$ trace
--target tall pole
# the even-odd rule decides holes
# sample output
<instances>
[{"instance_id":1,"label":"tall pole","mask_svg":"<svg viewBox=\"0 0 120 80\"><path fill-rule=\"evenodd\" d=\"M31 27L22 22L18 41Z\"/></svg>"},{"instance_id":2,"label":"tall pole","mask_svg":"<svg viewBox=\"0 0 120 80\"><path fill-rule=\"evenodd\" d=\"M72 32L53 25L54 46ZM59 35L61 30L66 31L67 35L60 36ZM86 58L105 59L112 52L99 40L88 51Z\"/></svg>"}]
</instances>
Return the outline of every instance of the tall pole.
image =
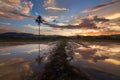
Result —
<instances>
[{"instance_id":1,"label":"tall pole","mask_svg":"<svg viewBox=\"0 0 120 80\"><path fill-rule=\"evenodd\" d=\"M39 25L39 41L40 39L40 23Z\"/></svg>"},{"instance_id":2,"label":"tall pole","mask_svg":"<svg viewBox=\"0 0 120 80\"><path fill-rule=\"evenodd\" d=\"M40 15L36 18L36 22L38 23L39 30L38 28L39 32L38 30L39 34L38 37L38 41L40 41L40 24L44 22L42 21L44 21ZM40 42L39 44L39 56L40 54Z\"/></svg>"},{"instance_id":3,"label":"tall pole","mask_svg":"<svg viewBox=\"0 0 120 80\"><path fill-rule=\"evenodd\" d=\"M37 58L36 59L37 63L40 64L41 63L42 57L40 55L40 43L38 42L38 54L39 54ZM38 33L39 31L38 39L39 42L40 39L40 24L38 24L39 29Z\"/></svg>"},{"instance_id":4,"label":"tall pole","mask_svg":"<svg viewBox=\"0 0 120 80\"><path fill-rule=\"evenodd\" d=\"M40 39L40 23L39 26L39 35L38 42ZM39 58L40 56L40 42L39 44Z\"/></svg>"},{"instance_id":5,"label":"tall pole","mask_svg":"<svg viewBox=\"0 0 120 80\"><path fill-rule=\"evenodd\" d=\"M40 39L40 23L42 23L42 19L41 16L38 16L36 20L36 21L38 24L39 29L37 30L39 30L38 33L38 52L39 54L37 59L36 60L38 63L39 65L41 62L42 57L40 55L40 41L39 43Z\"/></svg>"}]
</instances>

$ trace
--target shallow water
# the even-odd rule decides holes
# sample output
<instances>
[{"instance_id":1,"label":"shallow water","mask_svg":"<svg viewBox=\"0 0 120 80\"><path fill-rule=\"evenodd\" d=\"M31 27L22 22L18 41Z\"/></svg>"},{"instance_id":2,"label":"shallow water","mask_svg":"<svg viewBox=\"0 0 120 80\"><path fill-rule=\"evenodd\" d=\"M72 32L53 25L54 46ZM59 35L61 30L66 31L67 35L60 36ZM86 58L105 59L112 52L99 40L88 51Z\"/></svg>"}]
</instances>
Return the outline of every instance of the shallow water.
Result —
<instances>
[{"instance_id":1,"label":"shallow water","mask_svg":"<svg viewBox=\"0 0 120 80\"><path fill-rule=\"evenodd\" d=\"M24 43L0 43L0 80L24 80L25 78L30 76L30 77L35 75L40 74L43 72L44 66L49 60L50 55L54 52L54 50L59 42L42 42L40 43L28 43L30 44ZM110 42L87 42L73 41L69 41L66 47L65 46L66 50L68 56L72 57L70 61L70 64L75 66L78 68L79 68L84 71L97 80L120 80L120 43ZM69 57L68 58L69 60Z\"/></svg>"},{"instance_id":2,"label":"shallow water","mask_svg":"<svg viewBox=\"0 0 120 80\"><path fill-rule=\"evenodd\" d=\"M26 76L29 77L27 76L32 76L33 74L37 74L37 72L42 72L43 66L44 68L45 63L49 61L48 58L50 55L52 51L56 46L57 42L42 42L44 43L40 42L42 43L27 44L21 43L8 43L8 47L6 43L5 44L1 43L0 52L0 80L24 80ZM3 48L2 46L3 44Z\"/></svg>"},{"instance_id":3,"label":"shallow water","mask_svg":"<svg viewBox=\"0 0 120 80\"><path fill-rule=\"evenodd\" d=\"M120 80L120 43L110 42L74 42L72 41L67 44L70 46L71 46L71 51L72 49L73 54L71 54L73 58L71 61L71 64L79 68L80 68L86 72L90 75L94 77L95 79L100 80ZM68 54L70 54L69 52L68 50Z\"/></svg>"}]
</instances>

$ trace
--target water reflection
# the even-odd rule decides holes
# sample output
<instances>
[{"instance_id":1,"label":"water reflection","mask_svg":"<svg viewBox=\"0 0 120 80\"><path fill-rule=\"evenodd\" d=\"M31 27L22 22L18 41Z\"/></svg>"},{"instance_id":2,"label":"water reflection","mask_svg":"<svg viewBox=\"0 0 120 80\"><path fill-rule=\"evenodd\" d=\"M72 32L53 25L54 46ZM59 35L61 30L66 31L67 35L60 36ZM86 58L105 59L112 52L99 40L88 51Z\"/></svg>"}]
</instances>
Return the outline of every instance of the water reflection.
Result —
<instances>
[{"instance_id":1,"label":"water reflection","mask_svg":"<svg viewBox=\"0 0 120 80\"><path fill-rule=\"evenodd\" d=\"M0 79L3 80L26 80L36 75L40 71L41 73L44 66L47 61L47 56L48 58L50 54L49 53L55 48L57 43L55 42L46 42L42 43L42 42L38 44L29 44L17 45L13 45L12 42L10 47L10 42L8 47L7 45L2 47L1 45L0 50Z\"/></svg>"},{"instance_id":2,"label":"water reflection","mask_svg":"<svg viewBox=\"0 0 120 80\"><path fill-rule=\"evenodd\" d=\"M73 65L79 68L83 67L81 68L95 78L99 80L120 80L120 45L119 43L105 42L76 42L70 41L69 43L68 41L67 47L65 47L68 56L70 56L66 59ZM49 57L54 50L58 43L56 42L48 42L42 43L42 42L38 44L32 44L14 45L9 43L9 46L0 46L0 79L3 80L18 80L21 78L22 78L21 80L26 80L26 75L28 79L29 78L34 76L37 74L41 74L45 64L49 61Z\"/></svg>"},{"instance_id":3,"label":"water reflection","mask_svg":"<svg viewBox=\"0 0 120 80\"><path fill-rule=\"evenodd\" d=\"M82 67L85 71L89 73L96 78L102 80L119 80L120 78L120 44L116 43L108 42L95 42L97 43L89 42L69 42L69 47L70 45L72 49L74 54L73 57L74 57L72 61L71 62L72 65L74 65L78 67Z\"/></svg>"},{"instance_id":4,"label":"water reflection","mask_svg":"<svg viewBox=\"0 0 120 80\"><path fill-rule=\"evenodd\" d=\"M40 64L43 58L43 56L40 56L40 42L38 45L38 55L36 59L36 61L39 65Z\"/></svg>"}]
</instances>

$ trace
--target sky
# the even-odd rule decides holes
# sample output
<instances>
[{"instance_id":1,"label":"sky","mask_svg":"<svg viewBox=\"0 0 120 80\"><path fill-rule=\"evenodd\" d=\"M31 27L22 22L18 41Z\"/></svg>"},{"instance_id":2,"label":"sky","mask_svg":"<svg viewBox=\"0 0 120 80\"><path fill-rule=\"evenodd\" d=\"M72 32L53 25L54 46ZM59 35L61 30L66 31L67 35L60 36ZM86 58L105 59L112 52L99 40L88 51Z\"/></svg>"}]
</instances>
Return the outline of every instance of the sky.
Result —
<instances>
[{"instance_id":1,"label":"sky","mask_svg":"<svg viewBox=\"0 0 120 80\"><path fill-rule=\"evenodd\" d=\"M36 22L35 21L38 15L42 16L42 17L46 22L40 26L40 33L43 35L53 35L72 36L78 35L89 36L110 35L116 34L120 34L120 0L0 0L0 33L13 32L22 32L27 33L38 34L38 26Z\"/></svg>"}]
</instances>

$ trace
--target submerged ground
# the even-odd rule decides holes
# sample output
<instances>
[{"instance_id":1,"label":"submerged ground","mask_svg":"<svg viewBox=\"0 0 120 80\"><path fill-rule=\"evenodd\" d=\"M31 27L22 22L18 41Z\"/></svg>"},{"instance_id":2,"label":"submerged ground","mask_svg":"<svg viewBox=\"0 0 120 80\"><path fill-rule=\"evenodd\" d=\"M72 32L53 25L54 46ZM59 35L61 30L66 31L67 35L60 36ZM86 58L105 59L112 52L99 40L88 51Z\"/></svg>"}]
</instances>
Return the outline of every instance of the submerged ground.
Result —
<instances>
[{"instance_id":1,"label":"submerged ground","mask_svg":"<svg viewBox=\"0 0 120 80\"><path fill-rule=\"evenodd\" d=\"M62 41L51 41L31 42L1 42L0 45L0 80L120 80L120 43L116 42L103 42L105 41L97 42L93 42L74 40L66 40Z\"/></svg>"}]
</instances>

